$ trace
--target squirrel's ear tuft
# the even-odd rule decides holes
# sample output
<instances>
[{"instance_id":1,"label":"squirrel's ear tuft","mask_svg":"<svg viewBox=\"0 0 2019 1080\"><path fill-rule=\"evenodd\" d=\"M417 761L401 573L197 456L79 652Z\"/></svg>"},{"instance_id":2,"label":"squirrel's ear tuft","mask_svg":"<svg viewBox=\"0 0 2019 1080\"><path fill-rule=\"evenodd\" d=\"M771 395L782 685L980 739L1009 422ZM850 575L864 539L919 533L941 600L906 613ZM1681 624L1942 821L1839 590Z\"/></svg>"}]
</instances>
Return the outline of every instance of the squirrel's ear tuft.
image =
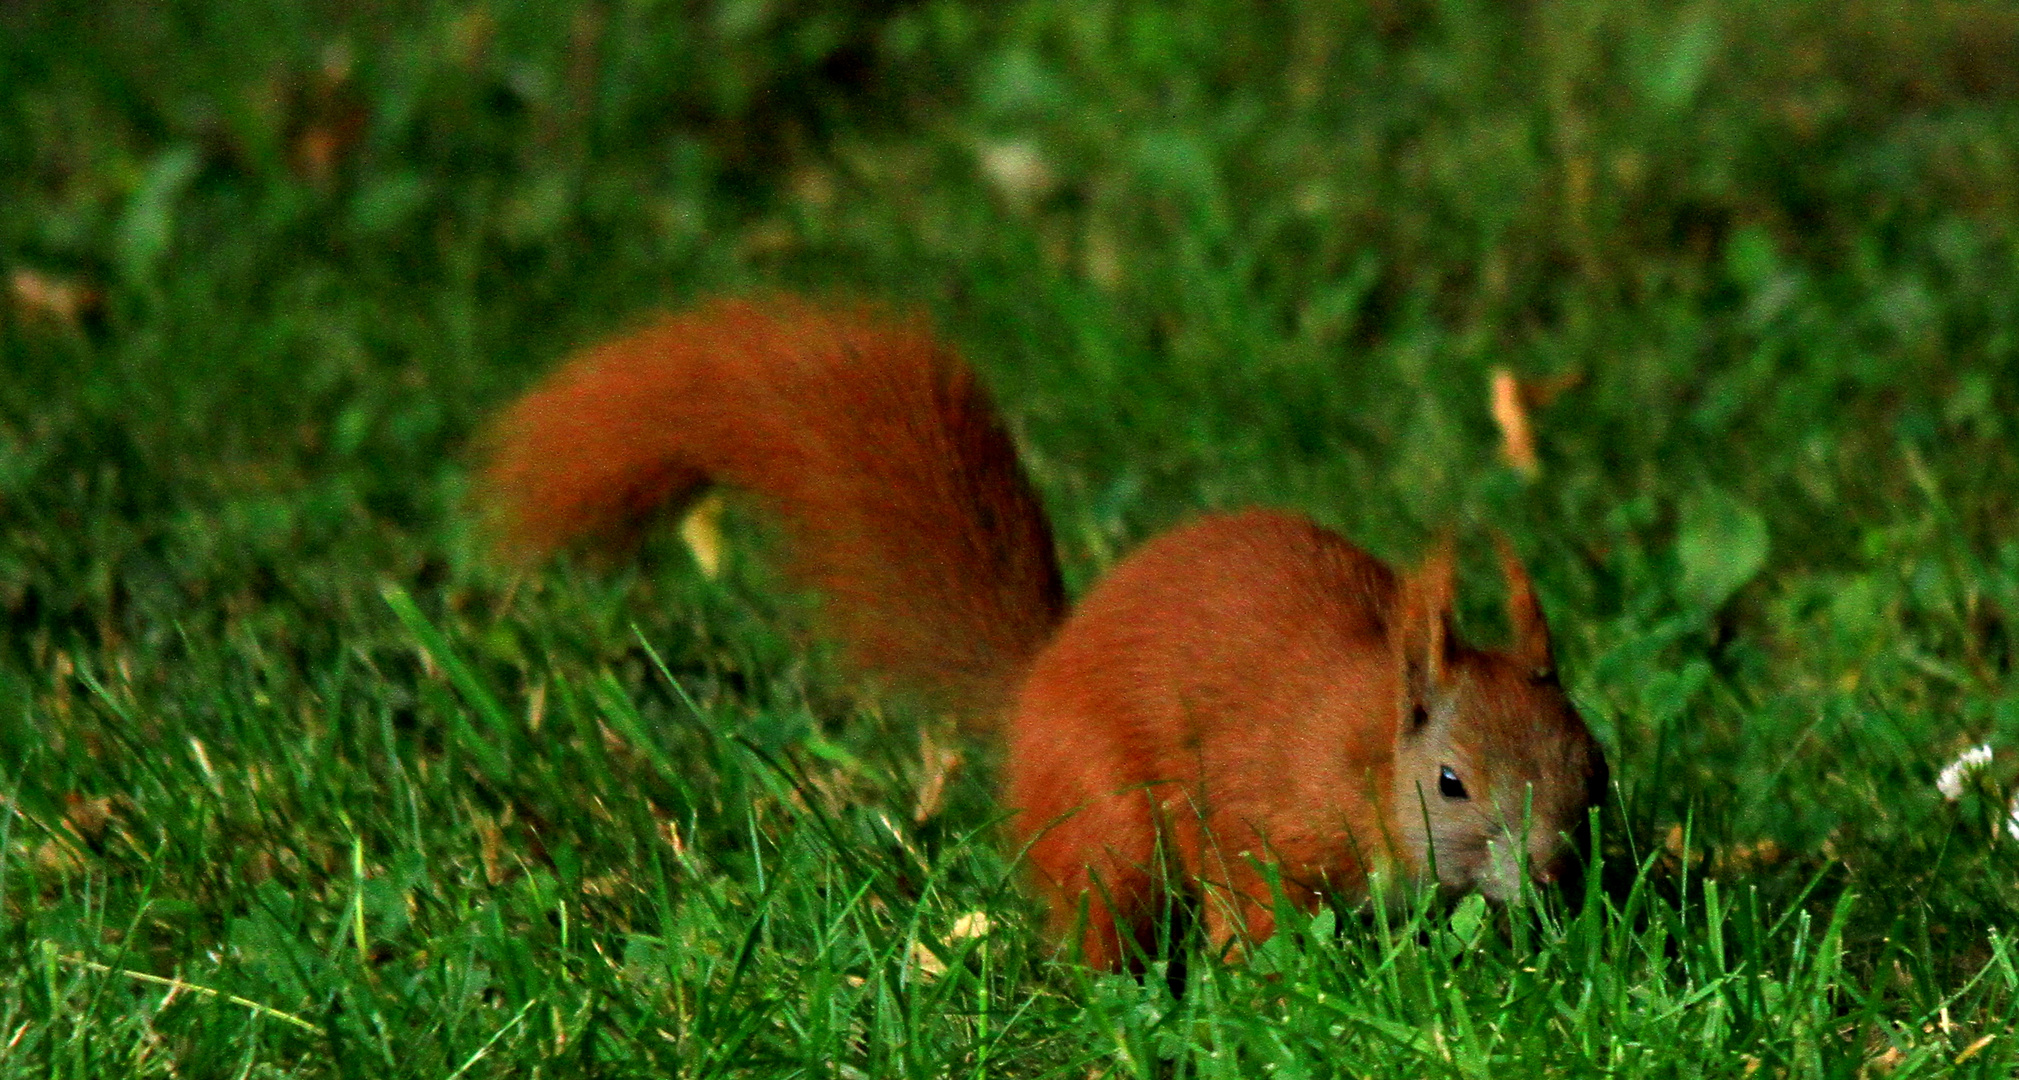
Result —
<instances>
[{"instance_id":1,"label":"squirrel's ear tuft","mask_svg":"<svg viewBox=\"0 0 2019 1080\"><path fill-rule=\"evenodd\" d=\"M1433 689L1445 683L1452 642L1450 623L1453 600L1454 564L1451 542L1447 536L1439 540L1422 562L1401 580L1390 625L1391 640L1404 675L1403 689L1409 700L1404 702L1405 718L1428 699Z\"/></svg>"},{"instance_id":2,"label":"squirrel's ear tuft","mask_svg":"<svg viewBox=\"0 0 2019 1080\"><path fill-rule=\"evenodd\" d=\"M1507 537L1495 531L1493 538L1500 560L1507 594L1506 611L1513 638L1509 653L1517 662L1536 672L1549 672L1552 664L1548 631L1530 580L1519 557Z\"/></svg>"}]
</instances>

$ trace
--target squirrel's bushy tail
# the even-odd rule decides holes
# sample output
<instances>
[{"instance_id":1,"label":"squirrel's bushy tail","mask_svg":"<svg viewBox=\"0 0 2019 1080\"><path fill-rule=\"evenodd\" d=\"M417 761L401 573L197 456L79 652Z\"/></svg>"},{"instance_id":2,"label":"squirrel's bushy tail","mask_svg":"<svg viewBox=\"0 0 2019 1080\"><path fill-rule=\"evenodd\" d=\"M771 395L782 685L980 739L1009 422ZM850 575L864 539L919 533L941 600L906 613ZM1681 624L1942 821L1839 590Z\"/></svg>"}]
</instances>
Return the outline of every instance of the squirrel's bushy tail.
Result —
<instances>
[{"instance_id":1,"label":"squirrel's bushy tail","mask_svg":"<svg viewBox=\"0 0 2019 1080\"><path fill-rule=\"evenodd\" d=\"M658 508L681 505L715 481L753 492L783 520L793 575L823 593L829 625L857 665L948 698L962 710L992 718L1005 706L1026 665L1064 615L1065 603L1050 528L995 411L971 370L921 326L862 309L828 307L783 298L715 302L584 351L518 401L491 430L489 464L478 489L508 549L534 556L578 540L609 541L633 532Z\"/></svg>"}]
</instances>

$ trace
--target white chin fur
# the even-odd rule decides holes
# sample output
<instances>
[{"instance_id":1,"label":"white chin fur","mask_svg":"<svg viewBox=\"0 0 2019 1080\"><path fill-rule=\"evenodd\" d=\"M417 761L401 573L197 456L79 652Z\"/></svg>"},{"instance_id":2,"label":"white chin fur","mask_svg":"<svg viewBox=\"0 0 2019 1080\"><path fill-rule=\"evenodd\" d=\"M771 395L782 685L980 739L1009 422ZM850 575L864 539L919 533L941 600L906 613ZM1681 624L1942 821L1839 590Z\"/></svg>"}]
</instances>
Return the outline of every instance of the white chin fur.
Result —
<instances>
[{"instance_id":1,"label":"white chin fur","mask_svg":"<svg viewBox=\"0 0 2019 1080\"><path fill-rule=\"evenodd\" d=\"M1487 842L1487 863L1476 882L1478 890L1490 900L1504 903L1520 896L1523 873L1522 846L1509 834L1504 832Z\"/></svg>"}]
</instances>

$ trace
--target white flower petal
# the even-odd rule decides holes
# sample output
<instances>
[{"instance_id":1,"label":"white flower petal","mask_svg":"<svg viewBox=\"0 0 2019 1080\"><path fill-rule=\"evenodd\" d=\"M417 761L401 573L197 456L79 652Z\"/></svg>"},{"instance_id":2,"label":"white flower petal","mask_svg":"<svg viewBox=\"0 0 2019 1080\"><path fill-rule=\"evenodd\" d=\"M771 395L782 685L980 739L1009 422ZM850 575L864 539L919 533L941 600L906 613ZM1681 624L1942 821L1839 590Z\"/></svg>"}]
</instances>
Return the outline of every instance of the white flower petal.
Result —
<instances>
[{"instance_id":1,"label":"white flower petal","mask_svg":"<svg viewBox=\"0 0 2019 1080\"><path fill-rule=\"evenodd\" d=\"M1961 799L1966 781L1971 775L1989 765L1993 757L1993 750L1989 744L1981 744L1964 751L1941 771L1936 781L1936 786L1945 799L1952 802Z\"/></svg>"}]
</instances>

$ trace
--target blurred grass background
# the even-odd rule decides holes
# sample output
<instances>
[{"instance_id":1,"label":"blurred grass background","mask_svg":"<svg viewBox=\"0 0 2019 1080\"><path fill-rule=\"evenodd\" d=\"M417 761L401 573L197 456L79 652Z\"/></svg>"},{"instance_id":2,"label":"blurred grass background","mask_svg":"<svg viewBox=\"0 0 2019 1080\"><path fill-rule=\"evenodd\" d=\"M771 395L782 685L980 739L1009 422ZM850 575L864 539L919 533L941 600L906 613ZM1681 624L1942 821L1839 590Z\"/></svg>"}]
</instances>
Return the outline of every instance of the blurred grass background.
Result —
<instances>
[{"instance_id":1,"label":"blurred grass background","mask_svg":"<svg viewBox=\"0 0 2019 1080\"><path fill-rule=\"evenodd\" d=\"M1991 2L1074 2L148 3L0 4L0 898L0 1075L474 1075L1099 1073L1473 1075L1452 1009L1496 1023L1474 1064L1546 1075L1855 1075L1860 1068L2008 1070L2012 968L1994 928L2013 922L2019 589L2019 7ZM573 347L707 292L781 287L862 293L924 309L985 373L1021 439L1079 586L1148 535L1203 509L1262 503L1299 507L1395 559L1440 525L1505 527L1530 557L1573 692L1610 749L1620 787L1611 848L1652 899L1538 947L1505 922L1478 955L1461 991L1390 986L1371 972L1472 956L1358 928L1281 959L1277 985L1221 970L1183 998L1048 967L990 834L986 778L970 770L943 814L914 823L918 715L856 694L799 637L797 612L752 559L711 583L670 540L614 572L564 564L516 581L485 559L463 496L482 419ZM1496 366L1557 393L1532 405L1542 467L1527 481L1499 461L1486 391ZM1933 787L1944 762L1985 741L1999 754L1955 802ZM286 1012L306 1026L120 972L184 978ZM1344 1025L1282 1004L1324 986L1365 1012ZM989 910L1002 930L958 947L935 937L966 911ZM1764 989L1692 968L1731 941ZM959 964L935 981L918 975L916 940ZM1494 634L1484 572L1473 632Z\"/></svg>"}]
</instances>

